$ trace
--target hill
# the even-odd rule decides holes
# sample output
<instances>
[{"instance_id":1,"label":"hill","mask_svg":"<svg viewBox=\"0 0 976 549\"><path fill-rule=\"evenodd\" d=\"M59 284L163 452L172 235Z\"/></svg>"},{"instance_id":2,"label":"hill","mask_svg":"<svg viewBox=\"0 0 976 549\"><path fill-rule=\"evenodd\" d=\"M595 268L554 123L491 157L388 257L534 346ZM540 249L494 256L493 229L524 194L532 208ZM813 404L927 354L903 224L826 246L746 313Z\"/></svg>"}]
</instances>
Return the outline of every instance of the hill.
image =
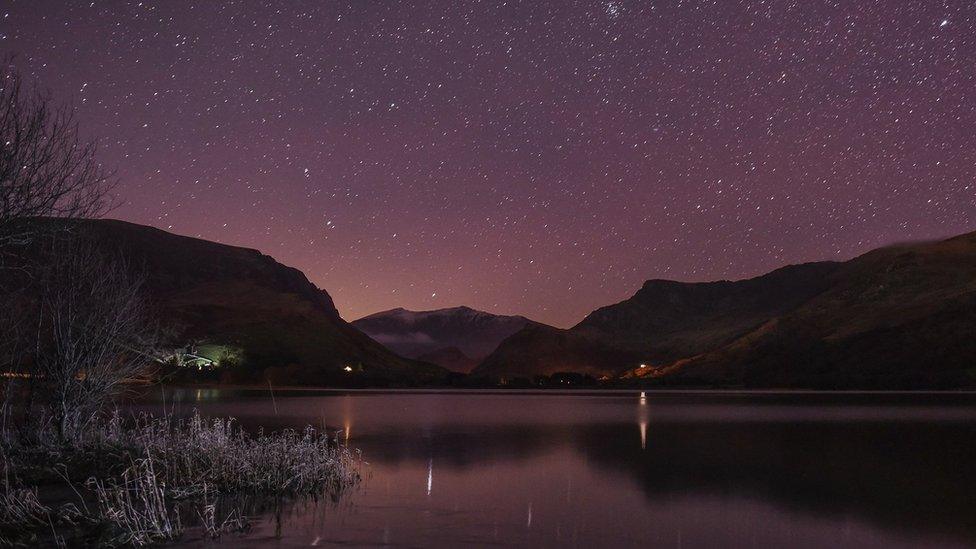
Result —
<instances>
[{"instance_id":1,"label":"hill","mask_svg":"<svg viewBox=\"0 0 976 549\"><path fill-rule=\"evenodd\" d=\"M573 372L590 375L597 378L608 377L625 368L638 364L640 360L637 354L617 348L599 339L582 335L573 329L565 330L543 325L527 327L506 339L472 371L472 376L499 379L521 378L530 379L540 375L548 376L556 373Z\"/></svg>"},{"instance_id":2,"label":"hill","mask_svg":"<svg viewBox=\"0 0 976 549\"><path fill-rule=\"evenodd\" d=\"M475 369L475 374L491 376L549 373L560 364L571 370L658 384L713 386L846 388L940 388L972 386L976 380L976 252L976 232L942 241L881 248L844 263L815 263L785 267L759 277L735 282L688 283L649 280L631 299L597 310L568 331L521 331L505 341Z\"/></svg>"},{"instance_id":3,"label":"hill","mask_svg":"<svg viewBox=\"0 0 976 549\"><path fill-rule=\"evenodd\" d=\"M202 342L213 348L235 349L238 365L219 373L224 381L239 383L312 384L395 384L424 382L439 378L446 372L435 366L401 358L360 332L340 317L328 293L316 287L297 269L283 265L258 251L169 233L155 228L114 220L84 220L76 223L72 230L80 235L91 238L97 246L120 254L137 270L146 276L146 290L163 324L171 329L175 342Z\"/></svg>"},{"instance_id":4,"label":"hill","mask_svg":"<svg viewBox=\"0 0 976 549\"><path fill-rule=\"evenodd\" d=\"M417 360L437 365L454 372L458 372L467 373L477 366L478 361L466 355L456 347L446 347L423 354L417 357Z\"/></svg>"},{"instance_id":5,"label":"hill","mask_svg":"<svg viewBox=\"0 0 976 549\"><path fill-rule=\"evenodd\" d=\"M660 373L661 378L677 383L739 384L752 387L875 388L888 389L949 388L970 387L976 384L976 241L976 232L938 242L881 248L848 262L830 276L830 288L806 303L725 346L689 358Z\"/></svg>"}]
</instances>

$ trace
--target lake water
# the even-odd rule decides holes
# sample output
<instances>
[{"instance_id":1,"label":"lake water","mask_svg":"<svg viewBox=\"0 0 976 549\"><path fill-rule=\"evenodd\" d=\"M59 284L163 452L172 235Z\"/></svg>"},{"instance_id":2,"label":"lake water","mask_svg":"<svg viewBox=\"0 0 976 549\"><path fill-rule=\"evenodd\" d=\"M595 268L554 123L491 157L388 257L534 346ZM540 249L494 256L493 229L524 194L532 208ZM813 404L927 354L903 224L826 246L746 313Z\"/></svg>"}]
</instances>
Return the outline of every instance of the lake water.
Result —
<instances>
[{"instance_id":1,"label":"lake water","mask_svg":"<svg viewBox=\"0 0 976 549\"><path fill-rule=\"evenodd\" d=\"M336 502L289 503L276 515L257 516L252 533L243 538L224 541L234 546L388 545L449 547L499 545L531 546L786 547L958 547L976 545L976 396L960 394L898 395L886 394L662 393L616 392L612 393L412 392L275 392L274 402L265 391L166 390L166 405L184 414L196 407L205 415L234 416L248 426L299 427L309 424L343 430L350 446L361 449L370 471L362 485ZM141 405L158 410L159 401Z\"/></svg>"}]
</instances>

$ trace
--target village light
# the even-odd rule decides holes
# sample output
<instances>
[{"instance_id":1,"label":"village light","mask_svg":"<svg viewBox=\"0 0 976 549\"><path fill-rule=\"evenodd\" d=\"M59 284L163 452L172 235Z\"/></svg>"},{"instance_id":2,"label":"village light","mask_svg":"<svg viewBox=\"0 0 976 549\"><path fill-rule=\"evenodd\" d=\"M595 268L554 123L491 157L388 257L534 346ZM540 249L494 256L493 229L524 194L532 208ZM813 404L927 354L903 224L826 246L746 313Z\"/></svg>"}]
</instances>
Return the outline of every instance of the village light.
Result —
<instances>
[{"instance_id":1,"label":"village light","mask_svg":"<svg viewBox=\"0 0 976 549\"><path fill-rule=\"evenodd\" d=\"M647 366L647 364L643 364L643 363L639 365L639 368L646 368Z\"/></svg>"},{"instance_id":2,"label":"village light","mask_svg":"<svg viewBox=\"0 0 976 549\"><path fill-rule=\"evenodd\" d=\"M354 369L350 366L348 365L344 367L344 370L347 372L352 372L353 370Z\"/></svg>"}]
</instances>

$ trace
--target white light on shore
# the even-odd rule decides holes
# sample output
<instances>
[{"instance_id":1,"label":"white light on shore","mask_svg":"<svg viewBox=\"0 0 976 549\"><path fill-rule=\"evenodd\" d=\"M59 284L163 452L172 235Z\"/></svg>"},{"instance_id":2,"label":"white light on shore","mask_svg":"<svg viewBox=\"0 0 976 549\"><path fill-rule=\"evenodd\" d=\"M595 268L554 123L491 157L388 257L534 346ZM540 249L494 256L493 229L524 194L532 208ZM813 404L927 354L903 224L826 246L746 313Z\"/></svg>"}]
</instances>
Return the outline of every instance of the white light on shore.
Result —
<instances>
[{"instance_id":1,"label":"white light on shore","mask_svg":"<svg viewBox=\"0 0 976 549\"><path fill-rule=\"evenodd\" d=\"M353 370L353 368L352 367L347 365L347 366L344 367L344 371L348 372L352 372Z\"/></svg>"}]
</instances>

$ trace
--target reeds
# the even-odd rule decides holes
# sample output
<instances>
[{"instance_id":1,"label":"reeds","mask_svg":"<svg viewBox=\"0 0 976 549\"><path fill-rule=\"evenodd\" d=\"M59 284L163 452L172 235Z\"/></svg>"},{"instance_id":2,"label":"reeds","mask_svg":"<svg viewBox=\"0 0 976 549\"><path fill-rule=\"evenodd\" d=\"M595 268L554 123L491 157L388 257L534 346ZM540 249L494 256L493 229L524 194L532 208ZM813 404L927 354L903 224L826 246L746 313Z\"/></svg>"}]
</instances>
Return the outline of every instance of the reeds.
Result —
<instances>
[{"instance_id":1,"label":"reeds","mask_svg":"<svg viewBox=\"0 0 976 549\"><path fill-rule=\"evenodd\" d=\"M185 531L181 509L209 538L246 530L249 522L241 507L232 507L224 513L218 513L220 498L248 496L272 498L331 495L335 497L359 481L363 460L335 439L308 426L302 431L288 430L266 434L262 429L252 436L232 419L205 419L197 413L183 419L143 415L125 423L117 413L100 426L73 441L69 448L37 442L32 448L8 448L8 455L36 456L40 453L62 462L98 464L97 473L84 484L90 498L98 502L93 511L74 509L74 519L63 506L56 513L39 501L36 489L9 489L0 496L0 527L16 524L52 527L68 519L74 525L86 522L105 526L101 544L143 546L178 539ZM61 479L68 482L69 474L82 479L86 473L66 467ZM83 505L87 496L78 493Z\"/></svg>"},{"instance_id":2,"label":"reeds","mask_svg":"<svg viewBox=\"0 0 976 549\"><path fill-rule=\"evenodd\" d=\"M99 518L114 526L115 534L110 541L110 545L122 545L145 546L156 542L177 539L183 532L179 511L168 505L165 491L156 474L154 461L149 458L137 460L125 470L120 479L111 479L104 481L93 478L88 481L97 496Z\"/></svg>"},{"instance_id":3,"label":"reeds","mask_svg":"<svg viewBox=\"0 0 976 549\"><path fill-rule=\"evenodd\" d=\"M46 525L52 522L52 509L40 502L36 488L8 489L0 494L0 526L9 527L20 525Z\"/></svg>"},{"instance_id":4,"label":"reeds","mask_svg":"<svg viewBox=\"0 0 976 549\"><path fill-rule=\"evenodd\" d=\"M13 546L17 544L6 535L10 532L29 532L39 530L45 531L50 544L60 547L66 546L64 538L57 530L76 526L94 523L72 503L64 503L59 507L53 508L41 502L36 488L15 488L5 485L0 495L0 546Z\"/></svg>"},{"instance_id":5,"label":"reeds","mask_svg":"<svg viewBox=\"0 0 976 549\"><path fill-rule=\"evenodd\" d=\"M165 480L174 496L198 494L206 484L220 492L241 492L263 495L308 495L326 491L339 491L359 480L360 459L337 441L307 426L303 431L288 430L267 434L261 430L253 437L232 419L218 418L207 420L196 414L188 418L140 416L132 429L118 429L118 421L111 421L102 442L118 447L134 447L157 464L160 476Z\"/></svg>"}]
</instances>

